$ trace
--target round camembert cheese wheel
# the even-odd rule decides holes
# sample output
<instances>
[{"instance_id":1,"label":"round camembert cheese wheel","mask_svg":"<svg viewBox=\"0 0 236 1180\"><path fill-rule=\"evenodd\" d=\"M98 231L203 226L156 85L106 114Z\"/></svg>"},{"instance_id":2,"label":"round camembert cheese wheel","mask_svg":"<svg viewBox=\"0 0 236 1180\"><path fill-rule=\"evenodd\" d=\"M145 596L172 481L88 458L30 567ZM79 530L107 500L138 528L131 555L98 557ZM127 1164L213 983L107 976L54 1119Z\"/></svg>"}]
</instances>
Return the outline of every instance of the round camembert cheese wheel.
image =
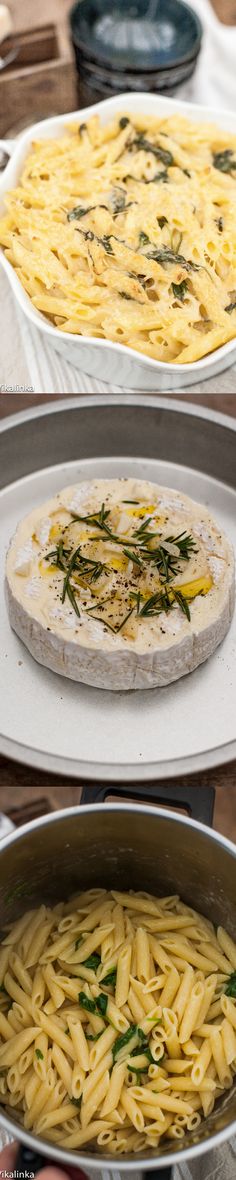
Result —
<instances>
[{"instance_id":1,"label":"round camembert cheese wheel","mask_svg":"<svg viewBox=\"0 0 236 1180\"><path fill-rule=\"evenodd\" d=\"M6 566L6 588L9 616L12 627L38 662L58 673L85 684L112 690L144 689L166 685L193 670L210 656L226 635L234 610L234 559L232 546L205 508L177 491L132 478L90 481L67 487L42 506L33 510L18 526L9 548Z\"/></svg>"}]
</instances>

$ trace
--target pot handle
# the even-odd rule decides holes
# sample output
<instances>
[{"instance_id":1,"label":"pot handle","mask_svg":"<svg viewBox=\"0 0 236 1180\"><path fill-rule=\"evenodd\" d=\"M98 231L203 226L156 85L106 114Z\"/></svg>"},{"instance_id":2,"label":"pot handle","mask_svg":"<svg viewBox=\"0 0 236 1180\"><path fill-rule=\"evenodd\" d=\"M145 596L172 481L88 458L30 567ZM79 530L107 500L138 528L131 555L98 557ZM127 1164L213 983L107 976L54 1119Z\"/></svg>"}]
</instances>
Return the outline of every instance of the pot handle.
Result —
<instances>
[{"instance_id":1,"label":"pot handle","mask_svg":"<svg viewBox=\"0 0 236 1180\"><path fill-rule=\"evenodd\" d=\"M189 817L209 826L212 826L215 796L215 788L206 786L198 789L198 786L174 786L170 784L162 784L154 782L149 784L141 783L133 785L108 784L84 785L82 789L81 804L104 803L108 797L115 797L122 800L131 799L136 801L141 800L148 803L160 803L161 806L185 810Z\"/></svg>"},{"instance_id":2,"label":"pot handle","mask_svg":"<svg viewBox=\"0 0 236 1180\"><path fill-rule=\"evenodd\" d=\"M47 1167L58 1167L61 1171L61 1165L57 1163L56 1158L51 1160L41 1154L40 1151L33 1151L22 1143L19 1146L15 1168L15 1175L28 1177L30 1175L35 1177L41 1170ZM71 1171L76 1174L76 1180L89 1180L88 1175L82 1171L84 1170L75 1167L74 1169L68 1168L68 1177L71 1177ZM67 1167L63 1168L62 1166L63 1175L67 1171ZM168 1172L166 1180L169 1180Z\"/></svg>"},{"instance_id":3,"label":"pot handle","mask_svg":"<svg viewBox=\"0 0 236 1180\"><path fill-rule=\"evenodd\" d=\"M15 1166L15 1173L19 1175L32 1175L35 1177L40 1170L46 1167L49 1162L41 1153L30 1149L21 1143L18 1150Z\"/></svg>"},{"instance_id":4,"label":"pot handle","mask_svg":"<svg viewBox=\"0 0 236 1180\"><path fill-rule=\"evenodd\" d=\"M167 1167L163 1167L156 1172L154 1171L150 1172L148 1171L142 1172L142 1180L172 1180L173 1174L172 1168L168 1166Z\"/></svg>"}]
</instances>

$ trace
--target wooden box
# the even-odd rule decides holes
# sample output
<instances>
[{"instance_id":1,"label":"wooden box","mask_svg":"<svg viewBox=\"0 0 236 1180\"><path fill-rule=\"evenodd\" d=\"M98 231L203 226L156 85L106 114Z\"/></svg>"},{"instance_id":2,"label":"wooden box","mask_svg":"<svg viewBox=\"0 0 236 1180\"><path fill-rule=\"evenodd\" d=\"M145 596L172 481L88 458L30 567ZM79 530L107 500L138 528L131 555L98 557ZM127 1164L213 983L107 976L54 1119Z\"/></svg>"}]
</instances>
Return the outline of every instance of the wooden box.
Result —
<instances>
[{"instance_id":1,"label":"wooden box","mask_svg":"<svg viewBox=\"0 0 236 1180\"><path fill-rule=\"evenodd\" d=\"M42 27L17 33L4 42L4 56L14 48L17 54L14 61L5 69L0 72L0 136L5 136L24 127L29 123L48 116L64 113L77 108L78 104L76 73L72 56L69 49L60 43L60 38L55 25L49 24Z\"/></svg>"}]
</instances>

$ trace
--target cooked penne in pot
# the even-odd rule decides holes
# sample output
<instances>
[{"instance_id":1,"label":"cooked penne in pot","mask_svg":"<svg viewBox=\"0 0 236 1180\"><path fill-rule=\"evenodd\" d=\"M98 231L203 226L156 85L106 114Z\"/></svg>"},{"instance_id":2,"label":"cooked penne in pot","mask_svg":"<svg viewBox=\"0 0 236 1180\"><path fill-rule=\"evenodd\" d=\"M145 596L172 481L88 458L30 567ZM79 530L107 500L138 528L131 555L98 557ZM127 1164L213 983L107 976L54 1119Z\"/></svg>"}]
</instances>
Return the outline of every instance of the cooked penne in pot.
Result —
<instances>
[{"instance_id":1,"label":"cooked penne in pot","mask_svg":"<svg viewBox=\"0 0 236 1180\"><path fill-rule=\"evenodd\" d=\"M197 1133L201 1120L210 1114L222 1093L231 1087L236 1069L236 949L231 937L220 926L217 932L201 915L185 906L178 897L155 897L145 893L92 891L52 908L41 906L12 925L0 947L1 992L4 1002L0 1012L0 1100L5 1110L11 1113L22 1126L60 1147L75 1151L91 1142L98 1153L103 1151L120 1156L150 1148L160 1150L170 1140L182 1141L189 1130Z\"/></svg>"}]
</instances>

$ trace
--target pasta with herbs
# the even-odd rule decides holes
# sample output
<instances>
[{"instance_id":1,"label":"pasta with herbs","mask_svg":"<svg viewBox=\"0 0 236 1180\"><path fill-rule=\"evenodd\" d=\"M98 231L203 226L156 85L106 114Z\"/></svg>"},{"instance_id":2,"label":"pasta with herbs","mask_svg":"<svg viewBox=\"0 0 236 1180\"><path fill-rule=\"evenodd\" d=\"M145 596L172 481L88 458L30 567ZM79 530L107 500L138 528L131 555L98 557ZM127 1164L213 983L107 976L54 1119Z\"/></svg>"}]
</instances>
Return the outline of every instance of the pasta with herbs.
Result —
<instances>
[{"instance_id":1,"label":"pasta with herbs","mask_svg":"<svg viewBox=\"0 0 236 1180\"><path fill-rule=\"evenodd\" d=\"M236 945L221 926L216 931L210 921L182 902L177 895L157 898L145 892L125 893L93 889L72 897L68 903L30 911L3 932L0 953L0 1101L6 1112L35 1133L73 1151L89 1143L98 1151L106 1150L113 1155L161 1147L164 1140L182 1140L187 1130L195 1130L212 1109L224 1090L231 1086L236 1068Z\"/></svg>"},{"instance_id":2,"label":"pasta with herbs","mask_svg":"<svg viewBox=\"0 0 236 1180\"><path fill-rule=\"evenodd\" d=\"M235 214L236 180L236 136L212 125L194 123L179 115L159 119L126 113L103 126L96 114L86 123L67 125L61 137L33 142L18 187L6 197L8 210L0 222L0 242L35 307L63 332L115 341L161 362L188 363L196 361L233 338L236 333L236 237Z\"/></svg>"}]
</instances>

